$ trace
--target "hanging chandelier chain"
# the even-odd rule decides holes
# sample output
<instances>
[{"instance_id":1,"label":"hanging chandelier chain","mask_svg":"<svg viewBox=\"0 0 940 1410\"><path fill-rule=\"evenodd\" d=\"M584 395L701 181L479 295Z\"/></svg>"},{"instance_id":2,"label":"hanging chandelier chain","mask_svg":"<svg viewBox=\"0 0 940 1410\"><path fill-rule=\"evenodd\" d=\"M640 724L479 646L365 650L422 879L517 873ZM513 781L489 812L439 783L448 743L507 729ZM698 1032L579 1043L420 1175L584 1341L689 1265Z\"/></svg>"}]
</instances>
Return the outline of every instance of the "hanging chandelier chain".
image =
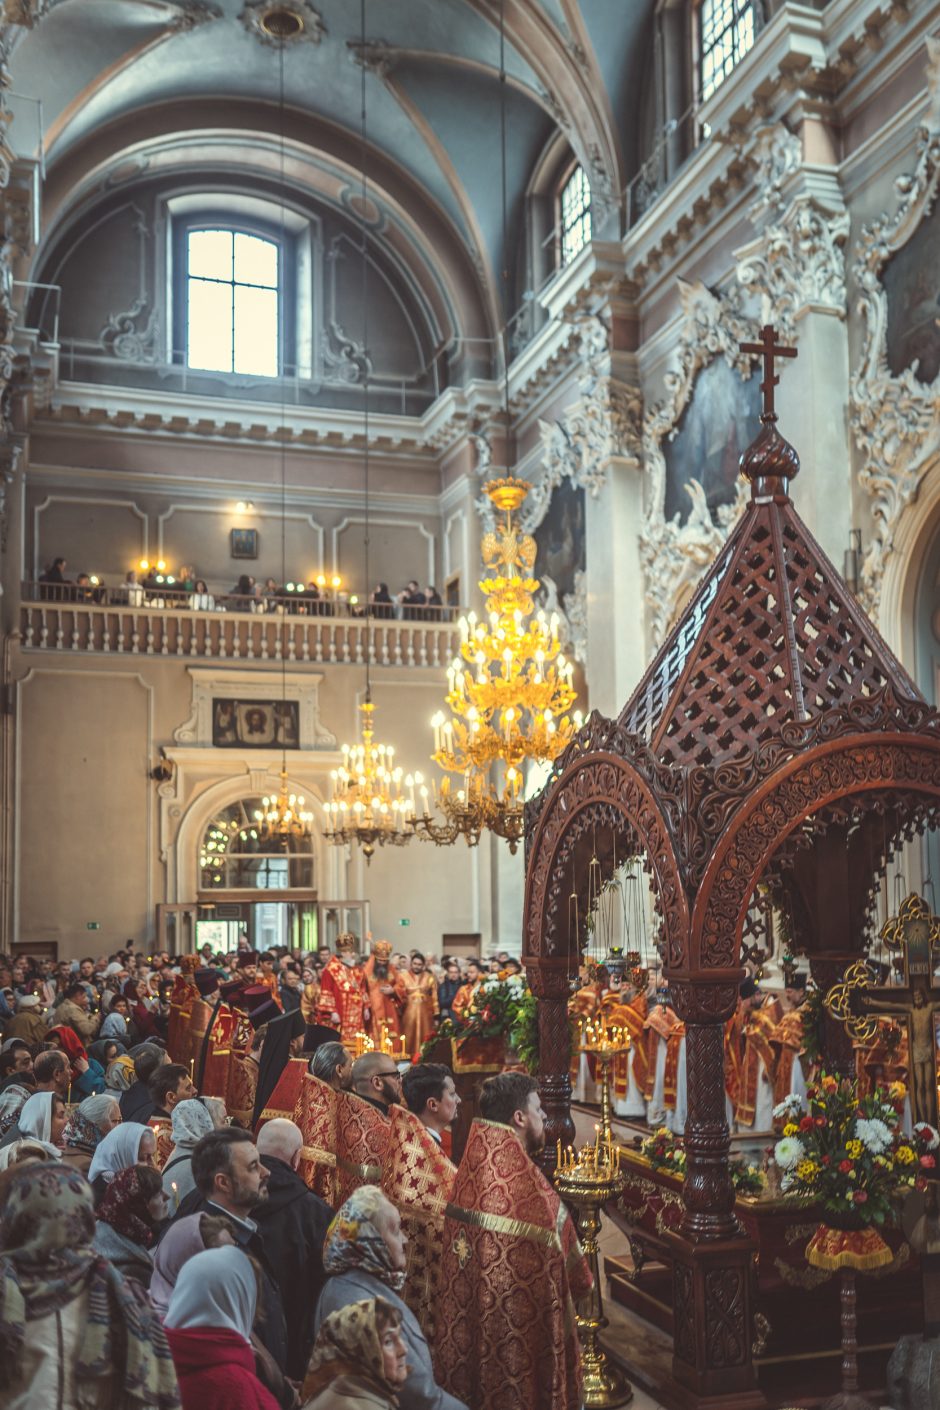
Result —
<instances>
[{"instance_id":1,"label":"hanging chandelier chain","mask_svg":"<svg viewBox=\"0 0 940 1410\"><path fill-rule=\"evenodd\" d=\"M373 624L369 606L370 584L370 379L368 285L367 222L368 179L367 174L368 146L367 107L367 65L363 63L360 67L360 124L361 180L360 199L363 363L364 437L364 589L366 620L366 702L371 703L371 662L373 647ZM366 51L366 0L360 0L360 20L362 52Z\"/></svg>"}]
</instances>

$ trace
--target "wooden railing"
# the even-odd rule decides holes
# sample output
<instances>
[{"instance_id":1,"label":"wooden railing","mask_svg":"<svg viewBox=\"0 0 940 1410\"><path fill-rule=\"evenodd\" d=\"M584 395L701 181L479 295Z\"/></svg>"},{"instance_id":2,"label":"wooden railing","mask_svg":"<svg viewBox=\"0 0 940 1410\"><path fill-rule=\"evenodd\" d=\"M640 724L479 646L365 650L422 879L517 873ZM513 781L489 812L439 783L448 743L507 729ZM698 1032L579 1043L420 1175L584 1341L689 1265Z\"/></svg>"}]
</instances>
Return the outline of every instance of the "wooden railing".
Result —
<instances>
[{"instance_id":1,"label":"wooden railing","mask_svg":"<svg viewBox=\"0 0 940 1410\"><path fill-rule=\"evenodd\" d=\"M22 600L20 610L21 647L25 650L101 654L123 654L221 660L288 661L364 665L368 651L373 665L446 668L460 648L460 631L454 623L352 617L264 614L240 611L194 611L184 607L41 601Z\"/></svg>"}]
</instances>

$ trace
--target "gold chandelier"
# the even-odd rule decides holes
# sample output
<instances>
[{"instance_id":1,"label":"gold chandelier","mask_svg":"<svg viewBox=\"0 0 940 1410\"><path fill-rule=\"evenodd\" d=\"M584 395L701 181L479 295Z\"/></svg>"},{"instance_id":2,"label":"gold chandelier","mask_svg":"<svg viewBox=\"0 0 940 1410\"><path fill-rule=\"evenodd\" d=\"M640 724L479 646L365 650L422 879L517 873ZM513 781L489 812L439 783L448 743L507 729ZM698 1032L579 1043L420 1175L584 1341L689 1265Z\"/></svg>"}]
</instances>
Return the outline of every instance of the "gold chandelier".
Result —
<instances>
[{"instance_id":1,"label":"gold chandelier","mask_svg":"<svg viewBox=\"0 0 940 1410\"><path fill-rule=\"evenodd\" d=\"M411 819L411 826L442 846L463 835L469 846L477 843L484 828L506 839L514 853L523 834L524 774L526 762L552 762L582 723L581 711L567 714L577 695L571 685L573 666L561 653L557 616L534 610L533 595L541 584L532 575L536 557L535 539L517 530L512 520L531 487L527 482L511 477L490 481L484 489L498 511L505 514L505 524L483 537L482 555L487 574L479 583L486 598L487 625L472 612L460 620L461 652L449 668L447 702L453 718L441 712L431 720L435 733L434 760L449 774L462 776L462 786L455 788L444 778L438 800L446 821L436 821L428 810L428 790L418 775L423 813Z\"/></svg>"},{"instance_id":2,"label":"gold chandelier","mask_svg":"<svg viewBox=\"0 0 940 1410\"><path fill-rule=\"evenodd\" d=\"M362 743L342 746L343 764L331 773L332 795L326 807L327 825L323 835L334 845L359 843L368 862L374 853L376 845L404 846L414 834L406 827L413 804L402 793L403 770L394 763L395 751L393 747L374 743L373 705L369 697L360 707L362 714Z\"/></svg>"},{"instance_id":3,"label":"gold chandelier","mask_svg":"<svg viewBox=\"0 0 940 1410\"><path fill-rule=\"evenodd\" d=\"M290 840L307 837L310 833L314 814L305 808L305 797L289 791L288 776L282 759L279 793L262 797L262 807L254 811L260 842L273 843L285 849Z\"/></svg>"}]
</instances>

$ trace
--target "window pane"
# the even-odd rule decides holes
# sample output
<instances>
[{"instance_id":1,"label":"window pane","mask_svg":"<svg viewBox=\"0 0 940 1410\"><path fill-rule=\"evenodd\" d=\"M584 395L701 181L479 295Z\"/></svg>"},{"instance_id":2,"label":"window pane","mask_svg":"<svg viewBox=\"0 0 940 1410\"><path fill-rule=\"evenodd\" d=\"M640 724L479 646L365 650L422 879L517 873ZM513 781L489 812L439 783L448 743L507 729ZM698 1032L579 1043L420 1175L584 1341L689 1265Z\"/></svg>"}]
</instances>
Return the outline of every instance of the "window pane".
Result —
<instances>
[{"instance_id":1,"label":"window pane","mask_svg":"<svg viewBox=\"0 0 940 1410\"><path fill-rule=\"evenodd\" d=\"M278 372L278 336L277 294L275 290L253 288L235 285L235 349L234 368L236 372L262 376L276 376Z\"/></svg>"},{"instance_id":2,"label":"window pane","mask_svg":"<svg viewBox=\"0 0 940 1410\"><path fill-rule=\"evenodd\" d=\"M198 279L190 279L188 290L188 364L192 367L206 370L232 371L232 285L208 282Z\"/></svg>"},{"instance_id":3,"label":"window pane","mask_svg":"<svg viewBox=\"0 0 940 1410\"><path fill-rule=\"evenodd\" d=\"M234 277L237 282L276 287L278 280L278 248L275 243L258 237L236 232L234 239Z\"/></svg>"},{"instance_id":4,"label":"window pane","mask_svg":"<svg viewBox=\"0 0 940 1410\"><path fill-rule=\"evenodd\" d=\"M232 232L227 230L203 230L190 232L188 242L188 273L192 276L200 276L225 280L232 280Z\"/></svg>"},{"instance_id":5,"label":"window pane","mask_svg":"<svg viewBox=\"0 0 940 1410\"><path fill-rule=\"evenodd\" d=\"M701 43L700 71L701 95L703 100L707 99L731 73L734 67L754 45L755 17L753 0L702 0L699 15Z\"/></svg>"},{"instance_id":6,"label":"window pane","mask_svg":"<svg viewBox=\"0 0 940 1410\"><path fill-rule=\"evenodd\" d=\"M582 250L591 237L590 188L583 168L577 167L561 192L561 264L567 264Z\"/></svg>"}]
</instances>

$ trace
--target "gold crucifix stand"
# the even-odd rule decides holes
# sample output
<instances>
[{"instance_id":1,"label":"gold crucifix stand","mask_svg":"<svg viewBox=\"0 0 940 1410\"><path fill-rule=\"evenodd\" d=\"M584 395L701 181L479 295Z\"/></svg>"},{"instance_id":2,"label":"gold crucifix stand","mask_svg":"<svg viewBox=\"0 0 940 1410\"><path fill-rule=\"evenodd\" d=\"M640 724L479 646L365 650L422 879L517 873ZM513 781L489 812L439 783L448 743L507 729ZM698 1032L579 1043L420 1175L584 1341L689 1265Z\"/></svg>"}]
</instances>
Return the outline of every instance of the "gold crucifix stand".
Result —
<instances>
[{"instance_id":1,"label":"gold crucifix stand","mask_svg":"<svg viewBox=\"0 0 940 1410\"><path fill-rule=\"evenodd\" d=\"M909 1088L913 1122L927 1122L937 1128L938 1118L935 1024L940 1002L940 992L932 987L935 952L940 953L940 918L933 916L923 899L914 892L904 900L897 916L886 921L880 936L890 950L900 952L904 960L904 985L895 986L872 986L867 964L862 960L847 968L843 981L832 988L825 997L826 1008L846 1026L851 1036L861 1043L874 1036L876 1015L891 1015L906 1020L909 1042Z\"/></svg>"}]
</instances>

